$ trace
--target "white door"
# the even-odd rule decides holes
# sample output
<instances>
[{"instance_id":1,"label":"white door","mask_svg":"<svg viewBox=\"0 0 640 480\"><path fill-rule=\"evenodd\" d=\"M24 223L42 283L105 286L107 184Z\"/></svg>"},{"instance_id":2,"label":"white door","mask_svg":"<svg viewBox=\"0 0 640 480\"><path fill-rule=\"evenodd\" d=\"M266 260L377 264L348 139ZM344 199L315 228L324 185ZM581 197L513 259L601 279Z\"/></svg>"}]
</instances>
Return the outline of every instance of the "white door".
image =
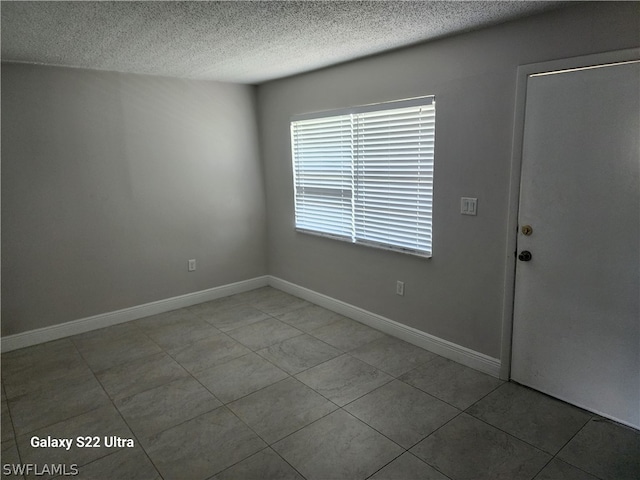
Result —
<instances>
[{"instance_id":1,"label":"white door","mask_svg":"<svg viewBox=\"0 0 640 480\"><path fill-rule=\"evenodd\" d=\"M640 306L640 63L632 62L528 77L527 83L519 211L518 254L523 256L517 261L512 348L511 378L520 383L626 424L640 428ZM523 234L522 227L531 226L530 235ZM530 262L526 257L523 251L531 252Z\"/></svg>"}]
</instances>

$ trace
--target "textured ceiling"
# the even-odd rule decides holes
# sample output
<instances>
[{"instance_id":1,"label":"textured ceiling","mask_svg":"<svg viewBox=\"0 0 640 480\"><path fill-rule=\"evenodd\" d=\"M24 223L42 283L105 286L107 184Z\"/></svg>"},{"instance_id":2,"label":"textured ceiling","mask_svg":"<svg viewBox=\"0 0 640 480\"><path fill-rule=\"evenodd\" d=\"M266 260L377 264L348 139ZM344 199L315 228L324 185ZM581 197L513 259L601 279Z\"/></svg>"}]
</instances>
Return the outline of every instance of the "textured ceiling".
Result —
<instances>
[{"instance_id":1,"label":"textured ceiling","mask_svg":"<svg viewBox=\"0 0 640 480\"><path fill-rule=\"evenodd\" d=\"M180 77L244 83L258 83L308 71L431 39L496 24L563 5L568 2L546 2L514 1L510 2L366 1L144 2L1 2L2 60Z\"/></svg>"}]
</instances>

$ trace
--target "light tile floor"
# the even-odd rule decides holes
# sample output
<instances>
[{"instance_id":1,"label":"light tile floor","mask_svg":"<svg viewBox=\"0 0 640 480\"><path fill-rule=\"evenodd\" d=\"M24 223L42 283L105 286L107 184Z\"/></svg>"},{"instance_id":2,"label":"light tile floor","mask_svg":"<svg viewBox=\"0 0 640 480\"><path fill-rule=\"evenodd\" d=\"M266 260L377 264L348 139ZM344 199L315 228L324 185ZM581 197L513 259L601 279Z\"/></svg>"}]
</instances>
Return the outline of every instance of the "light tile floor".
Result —
<instances>
[{"instance_id":1,"label":"light tile floor","mask_svg":"<svg viewBox=\"0 0 640 480\"><path fill-rule=\"evenodd\" d=\"M248 480L286 479L513 480L640 480L640 433L518 385L506 383L406 343L280 291L267 287L257 290L2 355L2 464L51 464L77 464L80 479ZM99 437L100 448L33 448L31 438ZM112 436L134 439L134 448L105 445ZM25 478L51 478L29 474Z\"/></svg>"}]
</instances>

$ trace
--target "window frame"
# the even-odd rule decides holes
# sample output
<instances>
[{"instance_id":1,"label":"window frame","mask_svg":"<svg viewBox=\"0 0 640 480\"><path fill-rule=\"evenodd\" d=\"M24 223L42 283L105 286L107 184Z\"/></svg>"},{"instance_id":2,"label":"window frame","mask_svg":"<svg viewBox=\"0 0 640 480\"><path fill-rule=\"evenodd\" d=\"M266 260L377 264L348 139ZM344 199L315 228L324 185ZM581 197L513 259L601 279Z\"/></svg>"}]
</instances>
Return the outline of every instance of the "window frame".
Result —
<instances>
[{"instance_id":1,"label":"window frame","mask_svg":"<svg viewBox=\"0 0 640 480\"><path fill-rule=\"evenodd\" d=\"M430 259L433 255L433 207L434 187L433 183L435 164L435 139L436 135L435 118L435 95L430 95L405 99L330 110L293 115L290 119L290 134L291 162L293 178L294 198L294 227L297 232L379 249L407 254L421 258ZM350 236L315 230L298 226L298 214L299 210L298 199L303 197L298 195L298 186L299 182L297 176L298 168L296 162L296 144L294 128L294 123L309 120L319 120L350 115L356 115L365 113L378 112L425 106L433 109L433 132L429 138L433 146L433 151L430 158L425 159L425 164L431 171L430 175L424 175L430 180L431 192L429 196L430 209L427 222L429 230L428 239L428 250L407 247L395 244L375 241L358 237L355 232L356 228L355 218L358 214L353 200L357 194L357 188L352 180L351 199L352 232ZM352 158L351 163L352 167L351 180L357 176L352 172L356 167L358 160ZM352 157L355 154L351 151Z\"/></svg>"}]
</instances>

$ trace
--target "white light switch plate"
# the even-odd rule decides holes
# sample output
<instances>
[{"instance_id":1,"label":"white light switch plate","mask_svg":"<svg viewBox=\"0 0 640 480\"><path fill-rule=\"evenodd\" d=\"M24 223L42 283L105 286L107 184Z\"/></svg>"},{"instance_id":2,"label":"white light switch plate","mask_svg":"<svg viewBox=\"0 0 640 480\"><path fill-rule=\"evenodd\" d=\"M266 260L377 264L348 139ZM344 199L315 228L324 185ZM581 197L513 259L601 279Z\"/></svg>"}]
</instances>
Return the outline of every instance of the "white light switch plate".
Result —
<instances>
[{"instance_id":1,"label":"white light switch plate","mask_svg":"<svg viewBox=\"0 0 640 480\"><path fill-rule=\"evenodd\" d=\"M461 214L466 215L477 215L477 198L461 197Z\"/></svg>"}]
</instances>

